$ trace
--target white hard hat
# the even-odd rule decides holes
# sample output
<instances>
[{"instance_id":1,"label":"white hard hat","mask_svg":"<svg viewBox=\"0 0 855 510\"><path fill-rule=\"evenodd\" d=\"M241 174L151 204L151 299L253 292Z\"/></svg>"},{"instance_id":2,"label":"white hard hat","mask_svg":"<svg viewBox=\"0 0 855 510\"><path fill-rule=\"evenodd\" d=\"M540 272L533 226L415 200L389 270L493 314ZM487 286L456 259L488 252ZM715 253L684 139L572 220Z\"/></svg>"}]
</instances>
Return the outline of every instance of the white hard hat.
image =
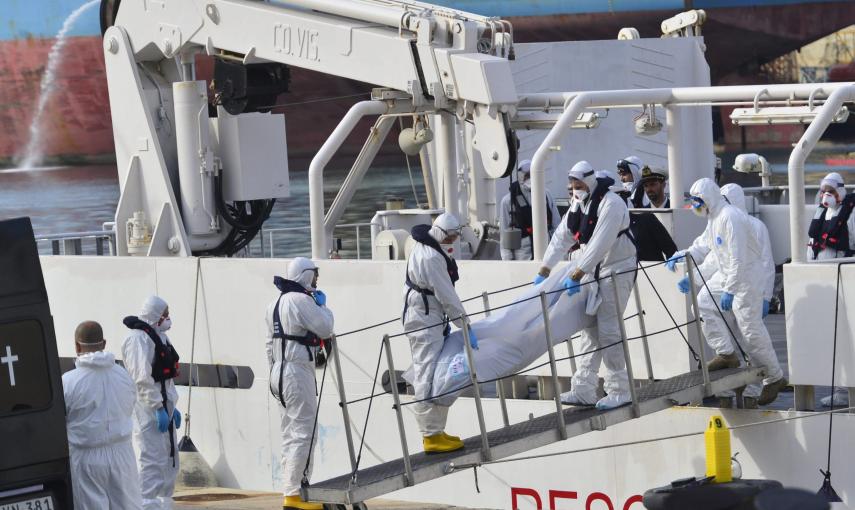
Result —
<instances>
[{"instance_id":1,"label":"white hard hat","mask_svg":"<svg viewBox=\"0 0 855 510\"><path fill-rule=\"evenodd\" d=\"M524 160L519 163L517 171L521 174L529 174L531 170L531 160Z\"/></svg>"}]
</instances>

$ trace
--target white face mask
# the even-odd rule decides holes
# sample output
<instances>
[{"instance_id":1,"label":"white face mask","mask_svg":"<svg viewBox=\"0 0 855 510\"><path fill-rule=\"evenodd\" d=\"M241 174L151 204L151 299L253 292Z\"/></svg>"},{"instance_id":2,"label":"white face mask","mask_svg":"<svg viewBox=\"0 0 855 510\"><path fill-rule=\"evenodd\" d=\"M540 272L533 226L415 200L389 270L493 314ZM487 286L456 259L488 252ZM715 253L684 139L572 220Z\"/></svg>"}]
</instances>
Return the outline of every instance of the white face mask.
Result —
<instances>
[{"instance_id":1,"label":"white face mask","mask_svg":"<svg viewBox=\"0 0 855 510\"><path fill-rule=\"evenodd\" d=\"M823 192L821 199L821 203L824 207L833 209L838 206L838 202L837 197L833 194L829 192Z\"/></svg>"},{"instance_id":2,"label":"white face mask","mask_svg":"<svg viewBox=\"0 0 855 510\"><path fill-rule=\"evenodd\" d=\"M588 196L589 195L587 191L576 189L573 190L573 198L580 202L584 202Z\"/></svg>"},{"instance_id":3,"label":"white face mask","mask_svg":"<svg viewBox=\"0 0 855 510\"><path fill-rule=\"evenodd\" d=\"M623 189L628 192L632 192L633 191L634 183L635 182L622 182Z\"/></svg>"},{"instance_id":4,"label":"white face mask","mask_svg":"<svg viewBox=\"0 0 855 510\"><path fill-rule=\"evenodd\" d=\"M167 317L162 321L160 325L157 326L157 329L162 332L168 331L171 328L172 322L170 317Z\"/></svg>"},{"instance_id":5,"label":"white face mask","mask_svg":"<svg viewBox=\"0 0 855 510\"><path fill-rule=\"evenodd\" d=\"M530 180L524 180L526 181L522 181L520 185L521 185L522 189L526 191L530 191L531 189L531 184Z\"/></svg>"}]
</instances>

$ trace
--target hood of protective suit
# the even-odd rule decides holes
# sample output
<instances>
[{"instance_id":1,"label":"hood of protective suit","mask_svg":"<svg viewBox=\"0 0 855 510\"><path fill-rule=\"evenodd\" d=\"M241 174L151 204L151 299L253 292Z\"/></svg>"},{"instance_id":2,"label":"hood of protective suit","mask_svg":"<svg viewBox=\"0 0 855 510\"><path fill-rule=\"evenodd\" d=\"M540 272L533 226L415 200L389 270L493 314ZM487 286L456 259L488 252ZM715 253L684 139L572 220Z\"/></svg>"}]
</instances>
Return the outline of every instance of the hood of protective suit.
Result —
<instances>
[{"instance_id":1,"label":"hood of protective suit","mask_svg":"<svg viewBox=\"0 0 855 510\"><path fill-rule=\"evenodd\" d=\"M737 184L731 183L721 186L721 194L726 197L730 204L735 206L744 212L747 212L747 208L743 188Z\"/></svg>"},{"instance_id":2,"label":"hood of protective suit","mask_svg":"<svg viewBox=\"0 0 855 510\"><path fill-rule=\"evenodd\" d=\"M576 179L585 183L588 188L588 193L593 193L593 192L597 185L596 177L596 173L593 168L588 162L583 160L576 163L567 174L570 179Z\"/></svg>"},{"instance_id":3,"label":"hood of protective suit","mask_svg":"<svg viewBox=\"0 0 855 510\"><path fill-rule=\"evenodd\" d=\"M75 362L76 367L97 368L108 368L115 364L115 357L113 353L102 351L84 353L78 356Z\"/></svg>"},{"instance_id":4,"label":"hood of protective suit","mask_svg":"<svg viewBox=\"0 0 855 510\"><path fill-rule=\"evenodd\" d=\"M632 164L628 165L633 178L633 191L640 185L641 175L641 171L643 164L641 160L636 156L629 156L623 159Z\"/></svg>"},{"instance_id":5,"label":"hood of protective suit","mask_svg":"<svg viewBox=\"0 0 855 510\"><path fill-rule=\"evenodd\" d=\"M315 275L314 270L317 266L310 259L303 257L295 257L288 265L286 276L286 278L299 284L308 290L313 289L312 284Z\"/></svg>"},{"instance_id":6,"label":"hood of protective suit","mask_svg":"<svg viewBox=\"0 0 855 510\"><path fill-rule=\"evenodd\" d=\"M436 240L440 245L446 237L446 232L459 231L460 227L460 224L457 218L451 213L443 213L435 219L429 232L430 236Z\"/></svg>"},{"instance_id":7,"label":"hood of protective suit","mask_svg":"<svg viewBox=\"0 0 855 510\"><path fill-rule=\"evenodd\" d=\"M711 178L702 178L695 182L690 189L691 196L695 196L701 198L708 208L711 216L716 216L723 206L725 202L721 194L721 190Z\"/></svg>"},{"instance_id":8,"label":"hood of protective suit","mask_svg":"<svg viewBox=\"0 0 855 510\"><path fill-rule=\"evenodd\" d=\"M141 310L138 315L138 318L150 325L154 326L160 319L166 309L167 309L168 305L163 299L157 296L150 296L144 303Z\"/></svg>"},{"instance_id":9,"label":"hood of protective suit","mask_svg":"<svg viewBox=\"0 0 855 510\"><path fill-rule=\"evenodd\" d=\"M518 179L522 181L522 176L530 174L531 168L531 160L524 160L519 163L517 171Z\"/></svg>"},{"instance_id":10,"label":"hood of protective suit","mask_svg":"<svg viewBox=\"0 0 855 510\"><path fill-rule=\"evenodd\" d=\"M826 185L831 186L836 189L841 188L845 186L844 180L840 174L835 172L831 172L825 176L822 180L820 184L821 187Z\"/></svg>"},{"instance_id":11,"label":"hood of protective suit","mask_svg":"<svg viewBox=\"0 0 855 510\"><path fill-rule=\"evenodd\" d=\"M610 179L614 182L609 188L610 191L616 192L621 192L625 191L623 187L617 172L609 170L603 170L595 172L595 176L599 179Z\"/></svg>"}]
</instances>

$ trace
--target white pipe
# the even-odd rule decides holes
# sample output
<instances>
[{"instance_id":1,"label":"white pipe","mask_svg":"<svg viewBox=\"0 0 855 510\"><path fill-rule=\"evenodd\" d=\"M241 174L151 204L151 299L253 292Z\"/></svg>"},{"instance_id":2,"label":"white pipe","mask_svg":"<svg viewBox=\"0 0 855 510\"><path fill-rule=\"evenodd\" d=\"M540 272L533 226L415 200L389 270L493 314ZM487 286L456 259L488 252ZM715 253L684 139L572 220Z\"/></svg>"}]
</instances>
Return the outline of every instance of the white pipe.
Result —
<instances>
[{"instance_id":1,"label":"white pipe","mask_svg":"<svg viewBox=\"0 0 855 510\"><path fill-rule=\"evenodd\" d=\"M852 83L841 82L839 83L804 84L756 85L714 87L682 87L670 89L648 89L642 90L630 89L624 90L602 91L603 96L598 96L598 101L589 107L602 107L611 105L640 105L644 103L657 102L654 98L661 97L664 91L666 104L682 104L706 101L752 101L758 92L765 90L764 100L784 100L792 98L794 100L806 100L820 88L823 93L814 94L817 100L840 88L845 88ZM556 108L577 96L580 92L521 93L517 108L542 108L548 106ZM615 102L611 103L599 98L614 98ZM626 97L636 97L635 102L627 102Z\"/></svg>"},{"instance_id":2,"label":"white pipe","mask_svg":"<svg viewBox=\"0 0 855 510\"><path fill-rule=\"evenodd\" d=\"M327 238L331 238L334 228L341 218L382 145L395 121L395 116L385 116L379 118L373 127L365 143L326 215L325 222L325 233Z\"/></svg>"},{"instance_id":3,"label":"white pipe","mask_svg":"<svg viewBox=\"0 0 855 510\"><path fill-rule=\"evenodd\" d=\"M324 221L323 171L333 156L362 118L368 115L380 115L387 112L387 106L384 102L372 101L362 101L354 105L348 112L325 142L311 162L308 175L309 183L309 199L312 254L314 259L324 259L328 258Z\"/></svg>"},{"instance_id":4,"label":"white pipe","mask_svg":"<svg viewBox=\"0 0 855 510\"><path fill-rule=\"evenodd\" d=\"M679 112L675 106L666 106L666 124L668 145L667 149L668 163L668 175L670 194L670 204L671 208L680 208L683 202L683 192L686 191L683 177L682 140L681 129L679 119Z\"/></svg>"},{"instance_id":5,"label":"white pipe","mask_svg":"<svg viewBox=\"0 0 855 510\"><path fill-rule=\"evenodd\" d=\"M459 205L458 180L456 159L456 118L453 114L446 112L438 112L436 116L436 135L435 139L436 149L436 158L438 170L443 176L443 206L446 212L453 214L459 221L464 222L459 213Z\"/></svg>"},{"instance_id":6,"label":"white pipe","mask_svg":"<svg viewBox=\"0 0 855 510\"><path fill-rule=\"evenodd\" d=\"M298 6L325 13L342 16L358 20L377 23L396 28L413 29L409 25L409 19L414 19L418 16L409 16L407 20L404 20L404 15L408 13L416 15L420 12L431 11L435 17L466 19L483 23L489 23L492 18L460 10L428 3L392 1L377 2L369 0L353 1L345 2L341 0L276 0L274 4L286 4ZM407 25L402 27L402 20L407 21Z\"/></svg>"},{"instance_id":7,"label":"white pipe","mask_svg":"<svg viewBox=\"0 0 855 510\"><path fill-rule=\"evenodd\" d=\"M427 200L429 209L437 209L437 204L436 195L434 187L434 178L432 173L428 148L426 144L421 149L419 153L420 162Z\"/></svg>"},{"instance_id":8,"label":"white pipe","mask_svg":"<svg viewBox=\"0 0 855 510\"><path fill-rule=\"evenodd\" d=\"M788 183L791 190L800 190L804 188L804 167L805 161L843 103L855 100L855 84L846 82L844 87L837 87L828 98L816 117L811 123L791 153L788 164ZM806 263L807 238L805 220L805 199L803 193L790 193L789 204L791 258L794 263ZM823 89L834 84L822 83Z\"/></svg>"},{"instance_id":9,"label":"white pipe","mask_svg":"<svg viewBox=\"0 0 855 510\"><path fill-rule=\"evenodd\" d=\"M274 4L284 4L302 7L307 9L367 22L372 22L396 28L403 28L408 29L408 27L401 27L401 22L406 10L399 6L393 7L384 7L377 4L366 2L344 2L340 0L277 0Z\"/></svg>"}]
</instances>

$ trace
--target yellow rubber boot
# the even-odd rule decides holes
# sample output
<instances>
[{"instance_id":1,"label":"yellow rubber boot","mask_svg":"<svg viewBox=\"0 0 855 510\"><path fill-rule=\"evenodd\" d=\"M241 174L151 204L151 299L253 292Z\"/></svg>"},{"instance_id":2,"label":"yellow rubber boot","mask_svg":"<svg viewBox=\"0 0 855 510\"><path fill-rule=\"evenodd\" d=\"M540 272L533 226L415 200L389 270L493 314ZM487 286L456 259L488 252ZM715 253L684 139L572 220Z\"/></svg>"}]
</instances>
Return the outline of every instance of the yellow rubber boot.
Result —
<instances>
[{"instance_id":1,"label":"yellow rubber boot","mask_svg":"<svg viewBox=\"0 0 855 510\"><path fill-rule=\"evenodd\" d=\"M447 434L447 433L443 431L441 434L448 440L455 441L461 441L461 438L457 436Z\"/></svg>"},{"instance_id":2,"label":"yellow rubber boot","mask_svg":"<svg viewBox=\"0 0 855 510\"><path fill-rule=\"evenodd\" d=\"M459 439L455 440L447 437L443 432L429 436L423 437L423 445L425 453L441 453L453 451L464 448L463 442Z\"/></svg>"},{"instance_id":3,"label":"yellow rubber boot","mask_svg":"<svg viewBox=\"0 0 855 510\"><path fill-rule=\"evenodd\" d=\"M285 496L283 504L283 510L324 510L323 504L303 501L300 496L296 495Z\"/></svg>"}]
</instances>

